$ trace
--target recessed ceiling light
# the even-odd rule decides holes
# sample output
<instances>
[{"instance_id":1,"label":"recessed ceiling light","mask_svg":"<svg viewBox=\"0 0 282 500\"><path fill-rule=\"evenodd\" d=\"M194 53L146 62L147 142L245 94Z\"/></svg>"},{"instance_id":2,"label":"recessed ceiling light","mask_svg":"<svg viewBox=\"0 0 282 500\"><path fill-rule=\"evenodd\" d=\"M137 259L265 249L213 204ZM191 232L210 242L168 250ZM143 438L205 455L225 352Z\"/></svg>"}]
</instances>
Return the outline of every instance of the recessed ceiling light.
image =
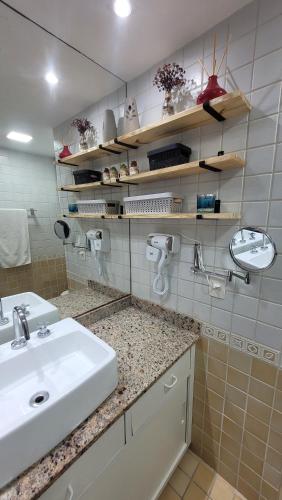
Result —
<instances>
[{"instance_id":1,"label":"recessed ceiling light","mask_svg":"<svg viewBox=\"0 0 282 500\"><path fill-rule=\"evenodd\" d=\"M13 131L12 131L8 133L6 137L11 140L18 141L18 142L27 143L31 141L32 140L32 136L25 134Z\"/></svg>"},{"instance_id":2,"label":"recessed ceiling light","mask_svg":"<svg viewBox=\"0 0 282 500\"><path fill-rule=\"evenodd\" d=\"M130 3L129 0L115 0L114 5L114 11L118 17L127 17L131 14L132 8Z\"/></svg>"},{"instance_id":3,"label":"recessed ceiling light","mask_svg":"<svg viewBox=\"0 0 282 500\"><path fill-rule=\"evenodd\" d=\"M45 79L48 83L52 85L56 85L58 82L59 81L58 78L55 73L51 72L49 72L45 75Z\"/></svg>"}]
</instances>

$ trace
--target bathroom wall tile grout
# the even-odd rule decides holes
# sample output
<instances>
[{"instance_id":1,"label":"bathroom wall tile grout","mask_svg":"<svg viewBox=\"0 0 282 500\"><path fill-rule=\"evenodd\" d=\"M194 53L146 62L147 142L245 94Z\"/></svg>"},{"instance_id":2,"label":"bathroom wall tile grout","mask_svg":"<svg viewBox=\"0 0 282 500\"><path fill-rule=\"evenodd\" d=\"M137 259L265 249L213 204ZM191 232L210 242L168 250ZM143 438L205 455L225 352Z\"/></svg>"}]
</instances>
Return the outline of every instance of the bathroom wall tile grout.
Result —
<instances>
[{"instance_id":1,"label":"bathroom wall tile grout","mask_svg":"<svg viewBox=\"0 0 282 500\"><path fill-rule=\"evenodd\" d=\"M275 387L253 377L251 370L258 362L265 373L282 363L282 220L280 214L282 210L282 122L281 67L282 45L281 35L282 19L282 4L276 0L266 2L255 0L245 7L193 42L165 59L169 62L175 60L184 66L188 77L197 80L197 92L205 86L206 80L197 60L201 56L208 65L210 61L210 42L213 31L218 31L218 60L228 40L227 62L223 66L220 82L229 92L239 85L253 105L250 115L228 119L225 124L215 124L185 132L129 152L129 161L136 159L141 170L148 170L147 151L172 142L182 142L192 147L192 160L217 155L218 149L236 153L246 159L246 168L215 175L211 173L156 183L130 187L130 194L148 194L154 192L174 191L184 196L184 210L196 210L195 194L201 192L218 192L224 210L241 210L242 218L236 222L182 222L130 221L131 271L132 294L162 305L167 308L192 316L216 330L225 332L228 338L228 345L203 335L200 341L213 347L211 353L202 354L212 361L202 367L199 355L196 370L192 445L202 458L215 463L219 473L230 482L235 481L238 488L247 497L262 500L271 496L278 499L276 488L268 482L271 478L275 484L277 468L271 476L269 452L274 456L276 465L282 457L282 449L278 452L273 436L277 430L274 418L279 407L274 408L278 389L278 378ZM173 258L169 271L171 290L167 298L161 300L152 293L152 282L155 272L154 266L145 260L146 235L151 232L179 233L202 241L205 265L211 270L234 269L234 265L229 255L228 244L234 232L242 225L259 226L267 231L277 243L278 255L274 268L256 275L251 273L251 284L247 286L239 281L228 286L225 300L211 298L208 293L208 284L201 278L193 275L190 269L193 262L193 243L182 238L181 253ZM161 118L162 96L152 86L152 80L159 63L128 84L128 94L136 97L141 126ZM94 273L89 260L85 265L68 251L67 262L69 276L83 278ZM116 117L122 116L123 101L118 93L111 97ZM60 184L71 182L71 170L57 168ZM236 337L238 342L258 348L257 358L246 348L239 350L233 348ZM90 109L90 114L101 131L101 107ZM66 209L68 202L75 199L75 195L61 194L62 211ZM113 199L117 193L106 190L92 195L96 198L107 196ZM223 380L215 370L213 358L224 372ZM88 164L93 167L109 166L108 160ZM264 356L268 349L272 356L273 367ZM121 267L123 273L129 272L126 260ZM206 424L215 434L217 441L210 436ZM228 352L228 357L220 361L221 353ZM250 372L243 371L244 363L248 364ZM116 266L112 255L109 265ZM264 389L270 394L264 401ZM113 223L109 229L114 232L116 227ZM61 128L54 132L61 137ZM251 432L263 433L258 437ZM114 157L110 164L118 163ZM78 223L74 231L81 230ZM253 407L257 408L258 414L254 414ZM119 278L122 271L117 267ZM254 451L258 445L258 456ZM200 374L205 382L199 381ZM233 439L237 433L240 439Z\"/></svg>"},{"instance_id":2,"label":"bathroom wall tile grout","mask_svg":"<svg viewBox=\"0 0 282 500\"><path fill-rule=\"evenodd\" d=\"M1 174L0 193L0 208L13 208L36 209L35 216L28 216L28 223L32 263L27 266L22 266L12 269L0 269L1 283L0 287L2 296L23 292L28 289L36 291L45 298L50 298L65 290L67 278L64 262L64 251L61 241L57 239L53 231L53 224L57 219L59 211L59 204L57 193L56 175L53 158L36 154L29 154L21 151L11 150L0 148L0 170ZM36 276L37 266L41 266L42 272ZM45 276L44 268L50 270L49 277ZM52 269L49 269L52 262Z\"/></svg>"},{"instance_id":3,"label":"bathroom wall tile grout","mask_svg":"<svg viewBox=\"0 0 282 500\"><path fill-rule=\"evenodd\" d=\"M257 496L251 490L250 498L263 498L262 489L267 487L274 488L272 493L273 499L278 485L266 486L268 479L266 474L270 470L274 479L282 469L282 449L278 442L275 445L277 452L272 449L274 443L270 440L270 436L273 431L277 432L277 424L272 423L272 417L275 398L278 393L280 385L281 370L262 361L248 356L224 345L218 350L218 342L203 336L196 349L196 361L192 448L198 454L244 494L249 498L246 491L247 486L242 485L242 474L246 474L250 466L249 475L257 474L256 481L260 478ZM253 463L255 459L250 452L246 458L246 451L250 445L253 454L253 446L259 446L260 470ZM269 453L276 455L276 464L270 466L267 458ZM256 391L267 388L265 395L253 391L257 385ZM217 376L210 377L217 369ZM198 413L199 405L202 400L202 407ZM234 467L234 460L240 466ZM234 371L233 380L229 378ZM222 390L222 381L224 381L224 390ZM238 439L241 434L240 445ZM211 438L206 433L207 429ZM229 467L232 460L232 468ZM282 416L280 412L280 422ZM280 455L278 452L280 446Z\"/></svg>"},{"instance_id":4,"label":"bathroom wall tile grout","mask_svg":"<svg viewBox=\"0 0 282 500\"><path fill-rule=\"evenodd\" d=\"M256 209L256 207L261 207L260 210L264 210L264 217L260 218L259 225L266 228L271 227L275 228L279 227L279 223L275 226L270 218L272 214L271 211L271 205L269 197L270 189L272 190L272 186L268 182L268 193L267 190L261 199L262 201L257 201L261 198L257 195L254 199L248 197L244 194L246 187L257 182L260 178L263 183L267 178L248 175L248 168L246 168L246 172L240 172L239 174L242 179L241 189L242 189L240 197L238 200L247 216L247 223L249 223L248 218L248 212L251 208L252 211ZM247 122L246 137L248 141L248 152L256 152L258 147L263 147L263 152L270 145L275 144L280 139L277 134L278 134L278 129L277 114L270 115L270 117L275 119L275 135L271 136L270 140L265 140L260 144L250 144L250 132L253 125L251 124L258 124L263 123L267 118L267 113L265 119L260 116L257 118L251 115L251 116L247 118ZM215 314L216 310L213 305L207 305L204 300L199 297L195 298L195 289L194 291L194 300L190 293L188 298L190 305L190 310L187 311L188 313L197 314L197 310L199 310L199 305L201 305L201 312L199 318L200 319L212 322L212 316L210 316L214 308ZM246 319L242 324L249 328L253 328L249 332L247 330L235 332L250 338L254 338L253 327L256 327L257 333L259 337L260 342L262 342L261 335L260 331L262 328L259 321L259 308L258 306L256 315L253 320L248 320L239 310L237 313L238 320L241 315L241 320ZM265 344L280 350L281 348L281 331L277 328L278 325L272 328L271 333L272 340L268 345L267 335L262 336L265 338L264 342ZM273 299L272 297L265 299L267 297L260 296L259 291L265 287L263 286L273 279L270 275L266 274L261 277L257 278L257 284L261 286L256 290L256 291L260 301L263 299L267 303L266 307L270 307ZM231 318L234 314L234 309L235 305L233 299L233 303L230 310L224 314L225 319L223 324L216 323L215 326L221 326L227 329L230 323ZM215 268L220 269L220 265L219 255L225 253L224 250L219 253L217 252L224 247L217 245L215 254L216 258L215 264ZM183 302L180 298L182 296L178 285L177 297L170 300L170 304ZM201 148L205 143L205 132L207 129L202 129L200 135L199 151ZM255 42L253 46L252 63L252 76L254 76L255 64L253 63L259 59L255 57ZM200 186L202 186L202 183L198 175L195 181L196 181L195 187L198 191ZM274 169L274 163L276 159L276 156L272 158L271 168L267 170L273 175ZM253 81L253 93L257 89L265 88L265 84L264 86L257 85L255 81ZM276 106L276 111L280 110L281 90L279 84L279 100ZM133 280L136 285L136 293L138 293L137 286L138 278L133 275ZM221 310L226 309L225 303L221 305L220 303L216 306ZM255 33L255 37L257 37L258 26L253 26L253 32ZM240 291L246 296L252 296L253 294L249 294L248 290ZM189 280L190 277L186 273L183 277ZM245 37L245 33L239 37L236 39L241 39ZM224 134L219 137L221 141L224 139ZM276 301L274 298L274 302L279 301L279 295L277 295ZM149 270L149 266L145 264L145 270ZM234 184L234 180L238 177L235 176L232 182L229 176L230 181ZM209 179L206 184L207 188L210 183ZM220 181L221 185L226 183L226 181ZM152 300L154 299L149 291L149 295ZM217 224L217 227L222 227L222 224ZM241 120L239 120L239 127L243 126L241 124L240 126ZM243 224L245 222L243 217L241 223ZM179 228L179 225L175 224L175 228ZM195 305L195 300L197 300L198 306ZM234 300L236 296L235 289L234 292ZM145 292L145 297L143 298L148 298L148 296ZM181 262L181 256L177 261ZM280 276L276 277L280 280L282 278ZM257 16L259 15L259 11L257 9ZM272 89L273 85L271 82L270 86ZM133 246L135 252L137 247ZM267 325L265 323L264 327L267 329ZM246 185L247 179L250 179L247 184ZM258 24L257 17L256 21L256 25ZM241 67L239 63L238 65L239 69ZM146 225L143 225L143 228L146 228ZM219 197L224 200L223 196ZM265 57L264 53L261 57ZM223 147L221 142L220 147ZM194 284L197 281L193 280ZM194 66L191 63L190 66ZM265 120L262 123L261 120ZM196 227L200 227L197 224ZM240 285L239 288L243 288ZM233 39L231 43L232 46ZM273 52L276 52L276 48L275 50ZM270 178L268 176L268 181ZM274 179L272 183L273 186ZM134 274L135 269L133 269ZM270 50L269 53L272 53ZM194 306L192 303L193 300ZM251 214L251 218L253 217ZM155 227L157 226L155 223ZM271 281L271 285L273 282ZM204 290L204 286L202 289ZM189 132L188 137L189 139ZM278 315L278 308L277 313ZM228 323L227 325L226 320ZM279 284L280 287L280 281ZM278 324L278 318L277 321Z\"/></svg>"}]
</instances>

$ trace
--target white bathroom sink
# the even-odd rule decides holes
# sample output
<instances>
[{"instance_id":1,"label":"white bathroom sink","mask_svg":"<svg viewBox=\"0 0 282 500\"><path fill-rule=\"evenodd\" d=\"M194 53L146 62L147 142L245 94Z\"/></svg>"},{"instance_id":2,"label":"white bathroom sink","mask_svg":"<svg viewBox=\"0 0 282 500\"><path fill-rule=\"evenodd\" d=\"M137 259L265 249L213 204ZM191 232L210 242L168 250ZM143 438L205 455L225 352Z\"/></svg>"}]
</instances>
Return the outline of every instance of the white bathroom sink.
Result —
<instances>
[{"instance_id":1,"label":"white bathroom sink","mask_svg":"<svg viewBox=\"0 0 282 500\"><path fill-rule=\"evenodd\" d=\"M9 320L7 324L0 326L0 345L13 339L14 335L13 328L12 311L15 306L19 306L23 304L28 305L27 309L29 314L27 316L30 332L36 329L40 323L46 322L52 324L60 319L58 309L46 300L32 292L26 292L2 298L2 302L4 314Z\"/></svg>"},{"instance_id":2,"label":"white bathroom sink","mask_svg":"<svg viewBox=\"0 0 282 500\"><path fill-rule=\"evenodd\" d=\"M31 333L31 337L26 346L18 350L12 350L9 342L0 346L0 413L1 417L0 434L0 488L7 483L43 456L64 438L80 423L86 418L107 398L117 385L118 379L116 353L112 348L74 320L69 317L50 326L51 335L40 339L35 332ZM42 403L34 407L30 405L31 398L38 393L38 403L43 399ZM43 396L47 393L50 397L44 401Z\"/></svg>"},{"instance_id":3,"label":"white bathroom sink","mask_svg":"<svg viewBox=\"0 0 282 500\"><path fill-rule=\"evenodd\" d=\"M238 260L240 260L243 264L247 264L255 269L261 269L265 268L269 265L273 258L273 248L269 246L262 250L259 246L256 253L252 253L251 251L244 252L236 256Z\"/></svg>"}]
</instances>

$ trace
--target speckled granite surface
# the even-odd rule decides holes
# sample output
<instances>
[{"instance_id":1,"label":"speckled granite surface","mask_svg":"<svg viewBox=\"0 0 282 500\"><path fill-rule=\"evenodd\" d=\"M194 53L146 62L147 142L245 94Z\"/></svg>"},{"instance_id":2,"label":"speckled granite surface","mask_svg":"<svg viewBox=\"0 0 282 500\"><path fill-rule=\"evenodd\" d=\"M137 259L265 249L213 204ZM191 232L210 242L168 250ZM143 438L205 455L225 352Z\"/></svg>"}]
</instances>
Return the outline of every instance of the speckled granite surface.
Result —
<instances>
[{"instance_id":1,"label":"speckled granite surface","mask_svg":"<svg viewBox=\"0 0 282 500\"><path fill-rule=\"evenodd\" d=\"M101 306L118 298L124 296L121 291L119 295L117 292L115 297L111 294L107 294L105 291L97 290L85 287L85 288L74 290L69 291L69 293L65 295L56 297L48 301L58 308L61 319L68 317L75 317L79 315L83 314L93 309ZM107 287L103 287L104 289Z\"/></svg>"},{"instance_id":2,"label":"speckled granite surface","mask_svg":"<svg viewBox=\"0 0 282 500\"><path fill-rule=\"evenodd\" d=\"M118 387L96 411L52 451L6 487L0 491L0 500L13 500L18 499L29 500L38 498L82 453L86 451L117 418L125 411L197 340L200 329L199 323L183 316L135 299L132 305L104 319L92 324L90 328L96 335L104 340L116 350L118 358L119 374L119 380Z\"/></svg>"}]
</instances>

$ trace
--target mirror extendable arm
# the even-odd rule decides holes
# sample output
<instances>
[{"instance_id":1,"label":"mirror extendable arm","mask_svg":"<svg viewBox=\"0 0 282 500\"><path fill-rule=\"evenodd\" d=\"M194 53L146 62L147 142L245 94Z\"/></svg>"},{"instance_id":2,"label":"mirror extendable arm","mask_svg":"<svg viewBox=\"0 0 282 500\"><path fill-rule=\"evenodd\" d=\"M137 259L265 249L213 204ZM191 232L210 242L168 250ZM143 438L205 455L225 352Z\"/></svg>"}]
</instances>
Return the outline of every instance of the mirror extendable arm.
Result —
<instances>
[{"instance_id":1,"label":"mirror extendable arm","mask_svg":"<svg viewBox=\"0 0 282 500\"><path fill-rule=\"evenodd\" d=\"M229 282L232 282L233 277L237 277L245 282L245 284L250 284L250 276L249 272L245 273L246 274L241 273L231 270L224 270L227 274L206 270L204 266L203 261L201 249L201 244L195 242L194 247L194 264L190 269L196 274L200 273L206 276L223 278L228 279Z\"/></svg>"},{"instance_id":2,"label":"mirror extendable arm","mask_svg":"<svg viewBox=\"0 0 282 500\"><path fill-rule=\"evenodd\" d=\"M228 276L229 282L231 282L233 277L236 277L244 281L246 285L247 284L250 284L250 276L249 272L245 273L246 274L236 272L234 271L229 271L229 275Z\"/></svg>"}]
</instances>

